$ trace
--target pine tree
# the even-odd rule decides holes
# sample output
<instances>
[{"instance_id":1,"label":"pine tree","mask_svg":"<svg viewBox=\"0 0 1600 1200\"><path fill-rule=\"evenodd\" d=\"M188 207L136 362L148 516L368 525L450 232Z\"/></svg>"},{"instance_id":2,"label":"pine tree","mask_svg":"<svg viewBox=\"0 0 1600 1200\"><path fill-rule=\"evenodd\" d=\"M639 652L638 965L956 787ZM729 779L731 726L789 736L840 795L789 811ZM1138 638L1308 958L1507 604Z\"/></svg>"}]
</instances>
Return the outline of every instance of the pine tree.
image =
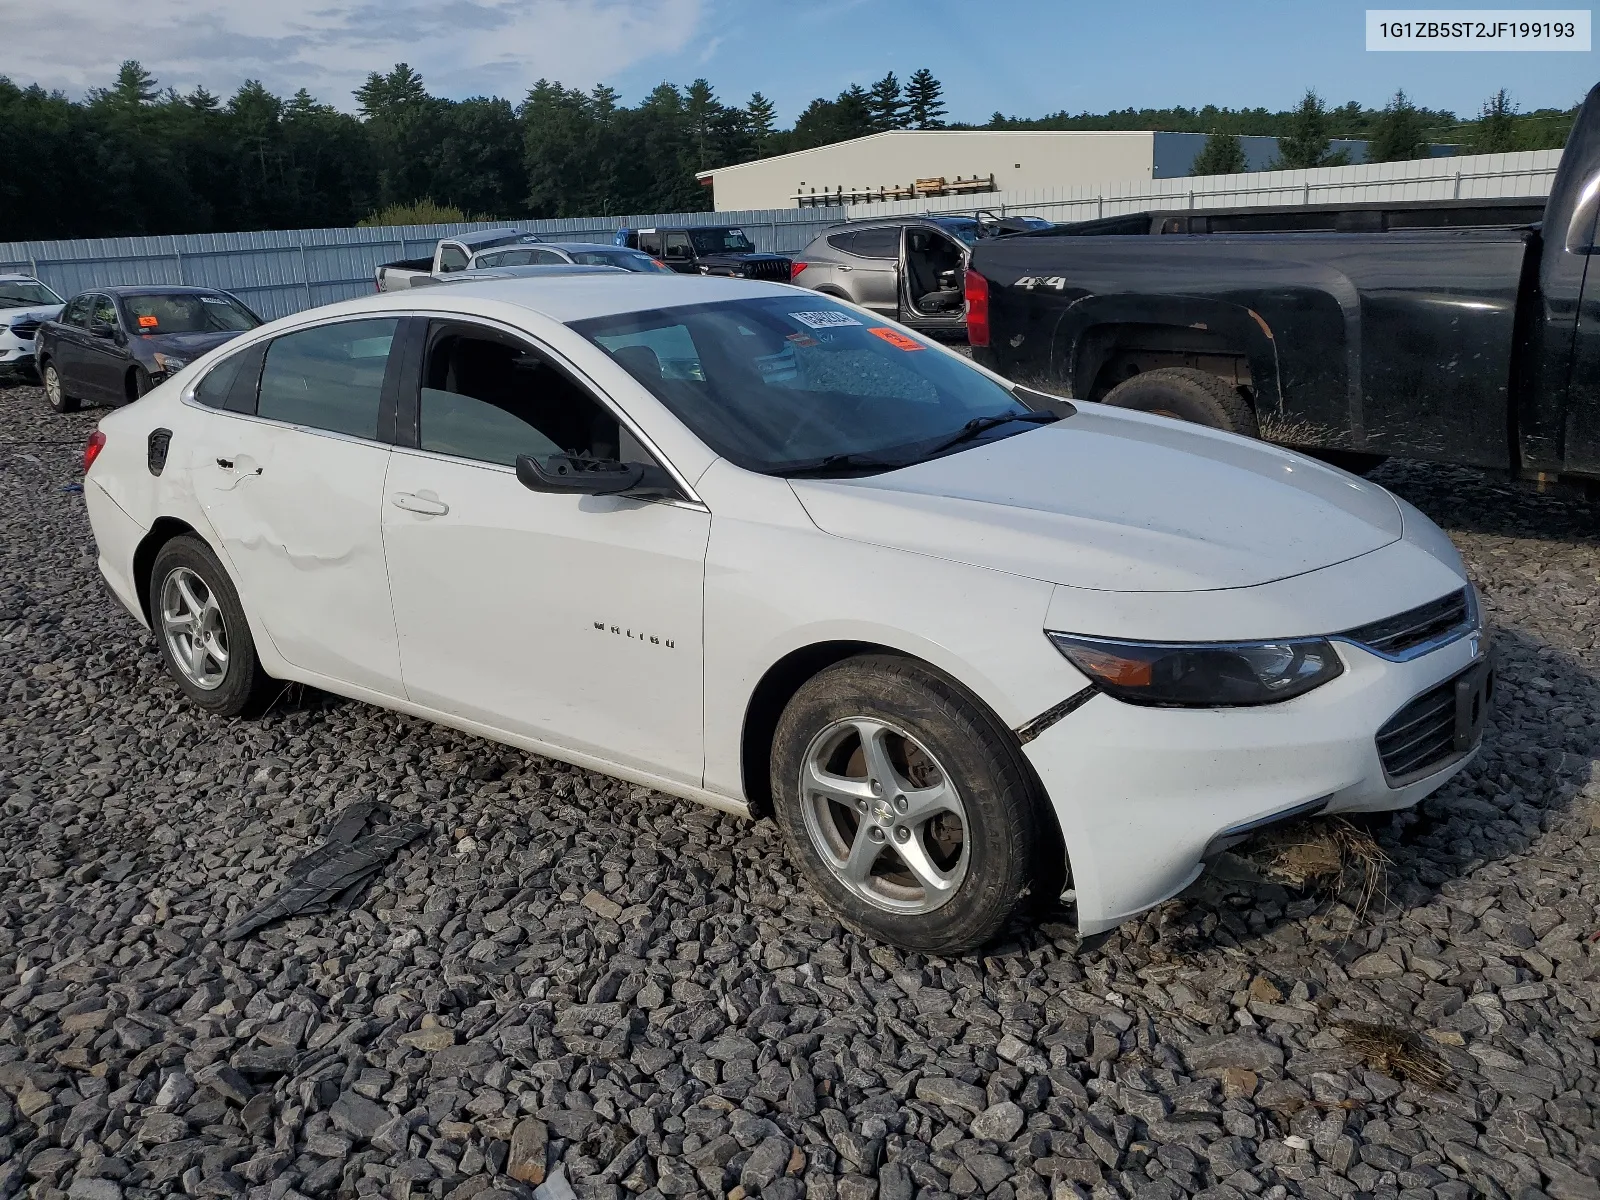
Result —
<instances>
[{"instance_id":1,"label":"pine tree","mask_svg":"<svg viewBox=\"0 0 1600 1200\"><path fill-rule=\"evenodd\" d=\"M907 109L898 80L893 72L889 72L881 79L873 84L868 94L868 106L872 128L876 131L880 131L905 128L908 123Z\"/></svg>"},{"instance_id":2,"label":"pine tree","mask_svg":"<svg viewBox=\"0 0 1600 1200\"><path fill-rule=\"evenodd\" d=\"M1397 91L1378 118L1368 147L1367 158L1368 162L1388 162L1426 157L1427 149L1423 141L1424 130L1422 116L1403 90Z\"/></svg>"},{"instance_id":3,"label":"pine tree","mask_svg":"<svg viewBox=\"0 0 1600 1200\"><path fill-rule=\"evenodd\" d=\"M1519 149L1515 116L1518 107L1511 99L1506 89L1502 88L1482 105L1479 119L1469 138L1469 144L1474 153L1501 153Z\"/></svg>"},{"instance_id":4,"label":"pine tree","mask_svg":"<svg viewBox=\"0 0 1600 1200\"><path fill-rule=\"evenodd\" d=\"M1194 161L1189 172L1191 176L1223 175L1240 173L1246 170L1246 160L1239 135L1213 131L1207 138L1204 146Z\"/></svg>"},{"instance_id":5,"label":"pine tree","mask_svg":"<svg viewBox=\"0 0 1600 1200\"><path fill-rule=\"evenodd\" d=\"M920 68L907 81L906 91L908 123L916 129L941 128L946 111L942 98L942 86L928 68Z\"/></svg>"},{"instance_id":6,"label":"pine tree","mask_svg":"<svg viewBox=\"0 0 1600 1200\"><path fill-rule=\"evenodd\" d=\"M1323 102L1314 90L1308 89L1300 104L1289 117L1287 134L1279 138L1278 157L1271 165L1271 169L1300 169L1341 164L1349 157L1343 153L1329 154L1329 117Z\"/></svg>"},{"instance_id":7,"label":"pine tree","mask_svg":"<svg viewBox=\"0 0 1600 1200\"><path fill-rule=\"evenodd\" d=\"M90 94L91 102L107 104L113 107L133 111L153 105L161 91L155 78L138 60L125 60L120 66L115 84L110 89L94 88Z\"/></svg>"},{"instance_id":8,"label":"pine tree","mask_svg":"<svg viewBox=\"0 0 1600 1200\"><path fill-rule=\"evenodd\" d=\"M758 91L753 93L746 107L749 123L749 130L758 155L766 153L767 146L775 131L776 119L774 103Z\"/></svg>"}]
</instances>

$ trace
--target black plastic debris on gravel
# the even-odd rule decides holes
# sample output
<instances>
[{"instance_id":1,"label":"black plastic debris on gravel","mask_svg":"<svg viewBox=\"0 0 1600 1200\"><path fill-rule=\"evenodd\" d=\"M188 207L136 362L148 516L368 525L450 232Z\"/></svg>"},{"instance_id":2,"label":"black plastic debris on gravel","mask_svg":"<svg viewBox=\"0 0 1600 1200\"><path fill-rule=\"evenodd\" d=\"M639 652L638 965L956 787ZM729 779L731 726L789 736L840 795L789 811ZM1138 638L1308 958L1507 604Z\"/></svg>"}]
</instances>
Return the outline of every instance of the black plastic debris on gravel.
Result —
<instances>
[{"instance_id":1,"label":"black plastic debris on gravel","mask_svg":"<svg viewBox=\"0 0 1600 1200\"><path fill-rule=\"evenodd\" d=\"M276 895L221 932L222 941L239 940L278 919L351 907L360 890L390 858L427 831L420 822L403 821L385 825L364 837L360 836L379 809L373 801L362 801L340 810L332 819L324 844L287 868L284 886Z\"/></svg>"}]
</instances>

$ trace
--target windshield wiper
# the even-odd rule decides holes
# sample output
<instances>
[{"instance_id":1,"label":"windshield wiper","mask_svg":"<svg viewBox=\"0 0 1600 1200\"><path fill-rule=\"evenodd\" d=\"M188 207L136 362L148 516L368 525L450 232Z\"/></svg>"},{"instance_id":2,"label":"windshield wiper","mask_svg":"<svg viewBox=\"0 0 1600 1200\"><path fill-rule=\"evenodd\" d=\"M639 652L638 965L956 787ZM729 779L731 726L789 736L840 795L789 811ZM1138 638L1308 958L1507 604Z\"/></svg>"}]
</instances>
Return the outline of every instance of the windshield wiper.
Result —
<instances>
[{"instance_id":1,"label":"windshield wiper","mask_svg":"<svg viewBox=\"0 0 1600 1200\"><path fill-rule=\"evenodd\" d=\"M969 421L957 432L924 448L924 456L931 456L973 439L991 429L1013 422L1036 423L1052 423L1061 419L1057 414L1044 411L1030 411L1022 413L998 414L975 418Z\"/></svg>"},{"instance_id":2,"label":"windshield wiper","mask_svg":"<svg viewBox=\"0 0 1600 1200\"><path fill-rule=\"evenodd\" d=\"M800 477L814 475L828 475L840 472L858 470L894 470L910 465L916 459L887 459L874 455L855 453L837 453L814 460L808 460L790 464L770 473L780 477Z\"/></svg>"}]
</instances>

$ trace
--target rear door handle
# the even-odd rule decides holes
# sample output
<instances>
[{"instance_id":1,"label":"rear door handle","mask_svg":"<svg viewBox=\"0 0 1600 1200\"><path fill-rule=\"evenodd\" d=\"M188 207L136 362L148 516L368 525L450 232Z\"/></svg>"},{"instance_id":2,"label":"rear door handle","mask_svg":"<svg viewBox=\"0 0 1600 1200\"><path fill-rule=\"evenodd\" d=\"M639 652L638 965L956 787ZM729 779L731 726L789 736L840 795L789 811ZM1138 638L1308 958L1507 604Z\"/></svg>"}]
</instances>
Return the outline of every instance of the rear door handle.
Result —
<instances>
[{"instance_id":1,"label":"rear door handle","mask_svg":"<svg viewBox=\"0 0 1600 1200\"><path fill-rule=\"evenodd\" d=\"M391 503L398 508L424 515L446 515L449 511L449 506L436 498L412 493L398 492L391 495Z\"/></svg>"}]
</instances>

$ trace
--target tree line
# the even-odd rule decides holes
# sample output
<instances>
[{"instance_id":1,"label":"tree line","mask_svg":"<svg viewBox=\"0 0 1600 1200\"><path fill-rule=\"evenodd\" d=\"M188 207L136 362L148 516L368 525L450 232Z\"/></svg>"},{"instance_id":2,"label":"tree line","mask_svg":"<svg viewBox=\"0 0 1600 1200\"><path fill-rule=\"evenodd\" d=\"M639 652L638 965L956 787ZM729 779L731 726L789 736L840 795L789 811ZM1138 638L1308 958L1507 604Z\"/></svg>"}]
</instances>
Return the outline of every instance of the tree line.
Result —
<instances>
[{"instance_id":1,"label":"tree line","mask_svg":"<svg viewBox=\"0 0 1600 1200\"><path fill-rule=\"evenodd\" d=\"M128 61L111 84L79 100L0 77L0 229L7 240L386 224L479 218L504 219L705 210L712 199L695 172L894 129L948 127L942 85L926 68L813 100L789 128L780 128L772 102L757 91L743 105L724 103L704 78L683 86L663 82L631 108L604 84L587 91L540 79L518 104L495 96L453 101L430 94L421 75L406 64L372 75L355 91L356 113L346 113L302 90L285 99L252 80L224 99L199 86L185 95L165 88L137 61ZM1294 110L1167 109L1021 119L994 114L987 128L1137 128L1212 133L1198 166L1210 172L1234 169L1238 133L1279 134L1284 165L1323 165L1331 138L1366 137L1383 153L1406 158L1430 141L1453 140L1479 150L1560 145L1575 111L1521 114L1503 91L1472 122L1413 106L1403 93L1381 111L1350 104L1329 110L1313 92Z\"/></svg>"}]
</instances>

